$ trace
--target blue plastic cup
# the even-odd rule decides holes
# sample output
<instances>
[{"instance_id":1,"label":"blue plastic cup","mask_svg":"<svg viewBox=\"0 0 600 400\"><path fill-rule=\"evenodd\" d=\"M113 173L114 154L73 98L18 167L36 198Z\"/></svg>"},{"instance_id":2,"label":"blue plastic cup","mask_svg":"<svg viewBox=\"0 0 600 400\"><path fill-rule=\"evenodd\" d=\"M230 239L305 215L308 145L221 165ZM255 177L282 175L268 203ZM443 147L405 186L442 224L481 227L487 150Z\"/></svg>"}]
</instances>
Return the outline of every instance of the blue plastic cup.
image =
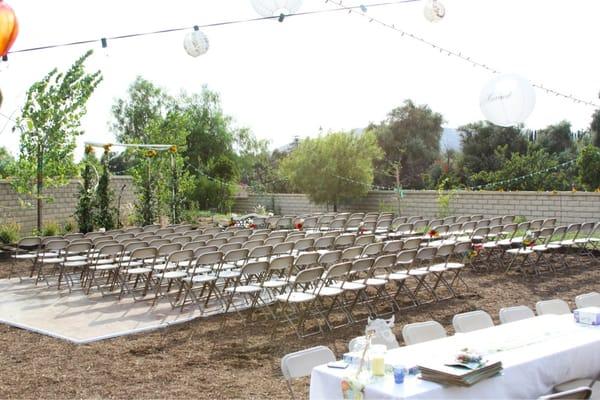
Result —
<instances>
[{"instance_id":1,"label":"blue plastic cup","mask_svg":"<svg viewBox=\"0 0 600 400\"><path fill-rule=\"evenodd\" d=\"M404 382L406 371L404 366L402 365L395 365L393 368L394 380L396 384L400 384Z\"/></svg>"}]
</instances>

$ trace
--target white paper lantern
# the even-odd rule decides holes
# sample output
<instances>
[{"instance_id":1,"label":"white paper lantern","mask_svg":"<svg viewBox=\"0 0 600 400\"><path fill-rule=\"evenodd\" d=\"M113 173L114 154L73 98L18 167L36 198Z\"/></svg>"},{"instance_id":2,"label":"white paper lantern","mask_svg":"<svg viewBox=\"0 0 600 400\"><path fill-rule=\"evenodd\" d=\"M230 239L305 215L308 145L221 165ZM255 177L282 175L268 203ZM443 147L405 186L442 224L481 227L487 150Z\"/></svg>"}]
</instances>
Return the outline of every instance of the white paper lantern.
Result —
<instances>
[{"instance_id":1,"label":"white paper lantern","mask_svg":"<svg viewBox=\"0 0 600 400\"><path fill-rule=\"evenodd\" d=\"M209 47L209 42L207 36L202 32L198 30L187 33L184 39L184 46L185 50L189 55L193 57L197 57L204 54L208 51Z\"/></svg>"},{"instance_id":2,"label":"white paper lantern","mask_svg":"<svg viewBox=\"0 0 600 400\"><path fill-rule=\"evenodd\" d=\"M424 15L427 20L431 22L438 22L444 17L446 12L443 4L436 0L427 0L424 9Z\"/></svg>"},{"instance_id":3,"label":"white paper lantern","mask_svg":"<svg viewBox=\"0 0 600 400\"><path fill-rule=\"evenodd\" d=\"M251 0L251 3L255 11L261 16L266 17L278 16L282 14L290 14L294 13L299 10L302 4L302 0Z\"/></svg>"},{"instance_id":4,"label":"white paper lantern","mask_svg":"<svg viewBox=\"0 0 600 400\"><path fill-rule=\"evenodd\" d=\"M524 122L529 116L534 109L536 98L535 90L528 80L516 74L502 74L489 81L483 88L480 95L480 107L482 112L487 120L497 125L506 127L516 125Z\"/></svg>"}]
</instances>

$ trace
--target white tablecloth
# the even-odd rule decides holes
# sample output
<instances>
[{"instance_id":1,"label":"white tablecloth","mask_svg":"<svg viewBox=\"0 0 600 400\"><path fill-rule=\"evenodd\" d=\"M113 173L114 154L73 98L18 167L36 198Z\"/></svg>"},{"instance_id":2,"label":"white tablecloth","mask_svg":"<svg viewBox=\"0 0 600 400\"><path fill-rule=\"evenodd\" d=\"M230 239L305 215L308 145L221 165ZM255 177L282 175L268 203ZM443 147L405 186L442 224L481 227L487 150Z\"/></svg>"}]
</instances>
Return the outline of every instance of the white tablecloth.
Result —
<instances>
[{"instance_id":1,"label":"white tablecloth","mask_svg":"<svg viewBox=\"0 0 600 400\"><path fill-rule=\"evenodd\" d=\"M385 362L391 365L400 363L406 366L413 366L425 361L442 362L449 360L465 347L478 351L491 361L502 361L504 371L499 375L480 382L469 388L442 385L422 380L415 376L407 376L403 384L395 384L392 376L387 376L367 385L364 392L365 399L416 399L449 398L471 399L492 398L529 399L551 392L554 385L577 378L597 375L600 371L600 328L576 324L572 314L542 316L424 343L402 347L387 352ZM341 382L352 370L333 369L325 365L314 368L311 376L310 399L342 399Z\"/></svg>"}]
</instances>

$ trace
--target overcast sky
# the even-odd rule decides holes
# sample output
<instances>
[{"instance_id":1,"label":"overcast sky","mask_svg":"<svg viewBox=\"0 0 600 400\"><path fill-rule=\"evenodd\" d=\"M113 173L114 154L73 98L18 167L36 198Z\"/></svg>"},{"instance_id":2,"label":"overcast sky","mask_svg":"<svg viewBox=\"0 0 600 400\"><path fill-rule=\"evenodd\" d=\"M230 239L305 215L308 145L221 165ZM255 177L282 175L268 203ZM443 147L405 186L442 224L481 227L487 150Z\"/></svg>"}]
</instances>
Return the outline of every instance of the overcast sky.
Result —
<instances>
[{"instance_id":1,"label":"overcast sky","mask_svg":"<svg viewBox=\"0 0 600 400\"><path fill-rule=\"evenodd\" d=\"M108 127L111 106L115 98L124 96L129 85L138 74L176 95L182 88L189 92L199 91L203 84L220 93L224 111L234 118L236 125L249 127L258 137L269 139L273 148L287 143L295 136L316 135L321 126L324 131L357 128L382 120L389 111L407 99L426 104L445 117L445 126L454 127L483 118L479 106L480 90L493 75L369 21L353 13L342 12L289 18L283 22L267 21L203 29L210 41L210 51L199 58L188 57L183 48L184 32L115 41L111 41L106 55L98 44L11 55L8 68L0 72L0 86L5 97L0 113L8 115L22 105L27 88L54 67L65 68L90 47L97 50L88 67L102 69L105 78L88 103L88 113L83 122L85 134L78 142L86 140L113 142L114 138ZM600 86L600 57L598 51L600 0L441 0L447 9L446 19L436 24L426 21L423 15L424 1L369 9L369 14L505 72L514 72L543 85L597 103ZM160 29L190 26L257 16L248 0L110 0L96 1L74 0L5 0L17 13L21 29L13 50L43 45ZM577 129L588 127L593 109L538 91L536 107L525 125L538 129L566 118ZM19 136L11 132L10 122L0 134L0 144L17 153ZM301 12L336 7L319 0L304 0ZM369 4L368 0L348 1L344 5ZM7 121L0 116L0 130Z\"/></svg>"}]
</instances>

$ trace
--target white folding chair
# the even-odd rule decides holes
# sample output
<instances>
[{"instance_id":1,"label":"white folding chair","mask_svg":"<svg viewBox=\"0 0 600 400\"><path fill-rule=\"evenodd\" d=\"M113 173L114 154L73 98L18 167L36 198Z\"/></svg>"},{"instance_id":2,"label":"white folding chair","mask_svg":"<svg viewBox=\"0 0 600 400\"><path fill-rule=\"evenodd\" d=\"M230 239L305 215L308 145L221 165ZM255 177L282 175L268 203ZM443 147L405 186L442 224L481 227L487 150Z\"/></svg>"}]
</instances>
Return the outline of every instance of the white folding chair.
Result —
<instances>
[{"instance_id":1,"label":"white folding chair","mask_svg":"<svg viewBox=\"0 0 600 400\"><path fill-rule=\"evenodd\" d=\"M501 308L499 312L499 318L501 323L503 324L525 319L535 317L534 311L529 308L529 307L522 305L517 306Z\"/></svg>"},{"instance_id":2,"label":"white folding chair","mask_svg":"<svg viewBox=\"0 0 600 400\"><path fill-rule=\"evenodd\" d=\"M491 317L487 312L480 310L473 311L454 315L452 323L454 328L457 333L464 333L487 328L495 326Z\"/></svg>"},{"instance_id":3,"label":"white folding chair","mask_svg":"<svg viewBox=\"0 0 600 400\"><path fill-rule=\"evenodd\" d=\"M559 299L551 299L553 300L538 301L536 304L536 311L537 315L541 315L556 314L554 315L570 314L571 312L569 305L563 300Z\"/></svg>"},{"instance_id":4,"label":"white folding chair","mask_svg":"<svg viewBox=\"0 0 600 400\"><path fill-rule=\"evenodd\" d=\"M600 307L600 293L596 292L585 293L587 294L578 295L575 300L577 308L594 307Z\"/></svg>"},{"instance_id":5,"label":"white folding chair","mask_svg":"<svg viewBox=\"0 0 600 400\"><path fill-rule=\"evenodd\" d=\"M447 336L447 332L441 324L435 321L427 321L425 322L413 323L405 325L402 330L402 334L406 345L411 345L428 341L443 338Z\"/></svg>"},{"instance_id":6,"label":"white folding chair","mask_svg":"<svg viewBox=\"0 0 600 400\"><path fill-rule=\"evenodd\" d=\"M592 394L592 388L585 386L577 387L577 388L559 392L546 395L538 397L538 400L553 400L566 399L570 400L583 399L583 400L590 399Z\"/></svg>"},{"instance_id":7,"label":"white folding chair","mask_svg":"<svg viewBox=\"0 0 600 400\"><path fill-rule=\"evenodd\" d=\"M305 377L310 375L314 367L330 362L335 361L335 355L330 349L324 346L318 346L307 349L285 355L281 360L281 369L291 396L294 400L294 394L291 383L292 379Z\"/></svg>"}]
</instances>

